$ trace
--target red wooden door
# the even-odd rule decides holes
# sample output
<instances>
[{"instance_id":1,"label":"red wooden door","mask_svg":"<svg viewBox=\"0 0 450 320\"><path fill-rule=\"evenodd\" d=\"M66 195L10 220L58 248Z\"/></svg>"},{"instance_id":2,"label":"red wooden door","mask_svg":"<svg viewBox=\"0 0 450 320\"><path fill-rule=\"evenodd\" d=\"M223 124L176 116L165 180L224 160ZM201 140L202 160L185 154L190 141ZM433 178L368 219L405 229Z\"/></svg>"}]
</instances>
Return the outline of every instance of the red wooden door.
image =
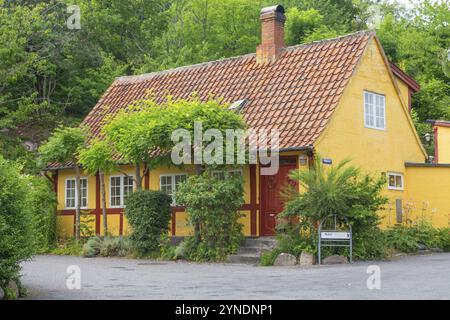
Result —
<instances>
[{"instance_id":1,"label":"red wooden door","mask_svg":"<svg viewBox=\"0 0 450 320\"><path fill-rule=\"evenodd\" d=\"M288 178L290 171L297 168L297 157L281 157L279 168L277 175L268 176L260 175L261 187L261 193L260 197L261 201L260 224L260 236L270 236L275 235L276 219L277 215L283 210L284 206L283 200L280 193L288 184L298 188L298 183Z\"/></svg>"}]
</instances>

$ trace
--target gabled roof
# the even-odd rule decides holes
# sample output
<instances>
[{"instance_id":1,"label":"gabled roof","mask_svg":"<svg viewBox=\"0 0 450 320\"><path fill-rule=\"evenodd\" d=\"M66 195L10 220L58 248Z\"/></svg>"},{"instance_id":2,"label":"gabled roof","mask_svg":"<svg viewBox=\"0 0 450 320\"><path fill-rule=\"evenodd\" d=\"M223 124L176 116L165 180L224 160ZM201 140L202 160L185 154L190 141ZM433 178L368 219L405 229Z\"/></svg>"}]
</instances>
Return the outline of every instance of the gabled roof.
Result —
<instances>
[{"instance_id":1,"label":"gabled roof","mask_svg":"<svg viewBox=\"0 0 450 320\"><path fill-rule=\"evenodd\" d=\"M201 100L208 99L211 94L230 103L240 100L246 100L246 104L241 111L245 120L250 127L256 129L278 129L280 133L280 148L285 149L311 146L322 132L331 116L370 39L375 35L372 31L361 31L347 36L286 48L276 61L268 64L257 64L255 54L251 54L163 71L135 76L118 77L83 121L93 136L99 135L106 115L116 113L134 101L146 98L150 91L156 102L162 102L169 94L175 98L188 98L195 92Z\"/></svg>"},{"instance_id":2,"label":"gabled roof","mask_svg":"<svg viewBox=\"0 0 450 320\"><path fill-rule=\"evenodd\" d=\"M418 82L406 73L395 64L393 62L389 62L390 67L394 75L405 83L410 89L414 94L420 90L420 86Z\"/></svg>"}]
</instances>

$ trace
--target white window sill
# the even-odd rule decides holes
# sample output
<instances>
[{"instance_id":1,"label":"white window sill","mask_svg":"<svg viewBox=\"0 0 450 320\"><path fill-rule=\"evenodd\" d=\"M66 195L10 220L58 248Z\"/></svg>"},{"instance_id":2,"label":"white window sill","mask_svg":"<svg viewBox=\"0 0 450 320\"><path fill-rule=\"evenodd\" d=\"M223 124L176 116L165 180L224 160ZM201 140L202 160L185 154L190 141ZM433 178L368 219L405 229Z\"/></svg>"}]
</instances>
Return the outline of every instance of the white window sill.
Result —
<instances>
[{"instance_id":1,"label":"white window sill","mask_svg":"<svg viewBox=\"0 0 450 320\"><path fill-rule=\"evenodd\" d=\"M380 131L386 131L386 128L379 128L366 125L364 127L366 128L375 130Z\"/></svg>"}]
</instances>

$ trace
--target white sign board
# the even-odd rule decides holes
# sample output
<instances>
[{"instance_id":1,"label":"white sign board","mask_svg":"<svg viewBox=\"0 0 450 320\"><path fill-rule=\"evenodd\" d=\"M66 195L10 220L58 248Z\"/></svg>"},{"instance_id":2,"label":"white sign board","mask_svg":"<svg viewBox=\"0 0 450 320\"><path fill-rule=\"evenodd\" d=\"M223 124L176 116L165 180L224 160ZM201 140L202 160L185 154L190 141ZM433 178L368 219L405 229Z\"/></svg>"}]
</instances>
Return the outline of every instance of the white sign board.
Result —
<instances>
[{"instance_id":1,"label":"white sign board","mask_svg":"<svg viewBox=\"0 0 450 320\"><path fill-rule=\"evenodd\" d=\"M340 232L325 231L321 232L321 238L324 239L331 239L346 240L350 240L351 237L349 232Z\"/></svg>"}]
</instances>

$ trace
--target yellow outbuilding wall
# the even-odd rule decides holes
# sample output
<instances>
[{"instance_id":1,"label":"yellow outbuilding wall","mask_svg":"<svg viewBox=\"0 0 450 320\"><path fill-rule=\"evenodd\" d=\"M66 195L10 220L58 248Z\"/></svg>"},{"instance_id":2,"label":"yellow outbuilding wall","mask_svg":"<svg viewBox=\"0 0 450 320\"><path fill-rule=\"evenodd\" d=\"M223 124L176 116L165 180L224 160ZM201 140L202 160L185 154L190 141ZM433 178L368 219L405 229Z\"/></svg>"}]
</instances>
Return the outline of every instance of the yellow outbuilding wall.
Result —
<instances>
[{"instance_id":1,"label":"yellow outbuilding wall","mask_svg":"<svg viewBox=\"0 0 450 320\"><path fill-rule=\"evenodd\" d=\"M450 126L437 126L435 127L437 139L438 161L439 163L446 164L444 163L450 164Z\"/></svg>"},{"instance_id":2,"label":"yellow outbuilding wall","mask_svg":"<svg viewBox=\"0 0 450 320\"><path fill-rule=\"evenodd\" d=\"M413 222L424 221L430 222L437 227L450 227L450 166L446 167L429 165L431 166L422 166L406 167L406 176L405 185L407 186L406 199L406 206L410 208L410 212L404 212L404 215Z\"/></svg>"}]
</instances>

